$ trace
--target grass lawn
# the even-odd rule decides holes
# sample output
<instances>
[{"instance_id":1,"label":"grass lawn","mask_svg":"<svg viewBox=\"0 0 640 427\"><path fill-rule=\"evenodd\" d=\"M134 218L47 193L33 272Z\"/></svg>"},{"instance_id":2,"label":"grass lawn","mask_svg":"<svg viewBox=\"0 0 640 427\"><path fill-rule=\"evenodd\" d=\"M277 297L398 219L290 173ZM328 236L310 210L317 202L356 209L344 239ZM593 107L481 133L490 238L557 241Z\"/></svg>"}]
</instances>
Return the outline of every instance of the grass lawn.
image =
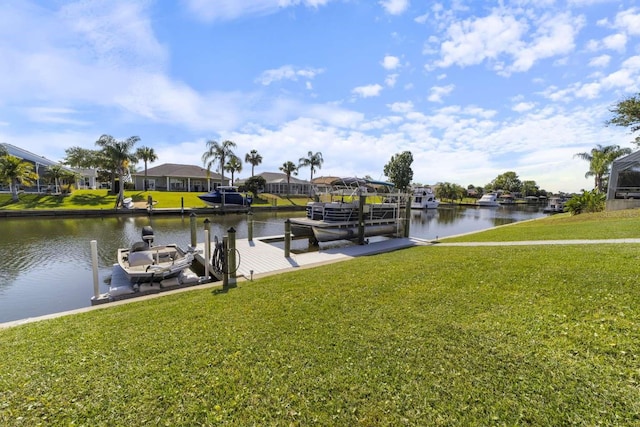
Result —
<instances>
[{"instance_id":1,"label":"grass lawn","mask_svg":"<svg viewBox=\"0 0 640 427\"><path fill-rule=\"evenodd\" d=\"M443 242L460 242L475 241L479 242L496 241L552 240L603 239L640 238L640 209L631 209L627 210L610 211L595 213L588 213L572 216L568 213L554 215L534 220L517 223L503 227L499 227L476 233L444 239Z\"/></svg>"},{"instance_id":2,"label":"grass lawn","mask_svg":"<svg viewBox=\"0 0 640 427\"><path fill-rule=\"evenodd\" d=\"M21 193L19 202L15 203L12 202L11 194L6 193L0 194L0 209L10 209L14 210L29 209L59 209L63 210L96 209L113 209L115 205L116 195L111 194L106 190L75 190L69 195L52 195ZM196 196L203 193L187 192L143 191L125 191L125 197L131 197L133 201L146 203L149 195L157 202L156 208L203 208L208 206ZM270 194L260 194L260 197L254 199L252 206L288 206L293 205L304 206L309 199L305 197L292 196L288 197Z\"/></svg>"},{"instance_id":3,"label":"grass lawn","mask_svg":"<svg viewBox=\"0 0 640 427\"><path fill-rule=\"evenodd\" d=\"M579 425L640 425L640 245L595 245L491 247L418 247L244 282L227 293L197 290L0 330L0 425L274 425L396 426ZM560 216L528 223L531 234L550 234L545 223L551 220L559 231L574 218ZM597 235L609 234L607 223L621 218L600 218L590 230ZM567 226L577 231L588 225L582 222ZM518 225L501 229L515 233Z\"/></svg>"}]
</instances>

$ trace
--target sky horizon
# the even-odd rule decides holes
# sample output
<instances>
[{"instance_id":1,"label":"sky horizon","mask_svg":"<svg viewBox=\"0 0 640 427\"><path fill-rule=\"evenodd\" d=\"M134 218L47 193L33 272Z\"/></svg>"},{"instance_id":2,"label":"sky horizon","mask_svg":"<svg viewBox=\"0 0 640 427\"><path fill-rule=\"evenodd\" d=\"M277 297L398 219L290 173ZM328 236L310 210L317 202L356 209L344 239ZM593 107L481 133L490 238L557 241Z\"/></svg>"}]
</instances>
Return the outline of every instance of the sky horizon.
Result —
<instances>
[{"instance_id":1,"label":"sky horizon","mask_svg":"<svg viewBox=\"0 0 640 427\"><path fill-rule=\"evenodd\" d=\"M439 182L484 186L504 172L515 171L521 180L535 180L542 190L572 192L593 189L593 178L585 178L589 163L574 156L599 144L635 148L629 129L605 125L615 104L640 92L640 9L634 0L526 0L498 2L446 1L436 3L405 0L181 0L176 2L107 0L57 1L7 1L0 5L0 51L4 60L0 68L0 140L55 161L62 161L66 149L77 146L96 150L95 142L103 133L122 140L134 135L142 138L136 147L152 147L159 157L150 167L165 163L200 164L208 140L236 142L235 153L242 159L254 148L264 157L256 172L276 172L283 163L305 157L309 151L322 153L324 164L313 176L354 176L385 180L383 169L393 155L410 150L415 183L434 185ZM251 165L244 163L238 179L251 175ZM301 168L297 178L310 179L309 167Z\"/></svg>"}]
</instances>

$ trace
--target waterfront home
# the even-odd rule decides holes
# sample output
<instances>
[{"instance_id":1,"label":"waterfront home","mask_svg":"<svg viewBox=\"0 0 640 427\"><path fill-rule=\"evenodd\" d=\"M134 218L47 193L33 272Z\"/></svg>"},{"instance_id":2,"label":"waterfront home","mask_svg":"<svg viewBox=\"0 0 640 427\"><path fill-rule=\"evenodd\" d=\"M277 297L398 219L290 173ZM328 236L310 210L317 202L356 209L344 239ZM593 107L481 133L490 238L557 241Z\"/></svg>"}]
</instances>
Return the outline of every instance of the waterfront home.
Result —
<instances>
[{"instance_id":1,"label":"waterfront home","mask_svg":"<svg viewBox=\"0 0 640 427\"><path fill-rule=\"evenodd\" d=\"M165 191L206 192L213 190L221 185L221 175L212 171L208 172L205 168L192 165L166 163L154 167L148 168L146 175L146 190ZM135 190L145 190L145 173L143 169L142 171L131 174Z\"/></svg>"}]
</instances>

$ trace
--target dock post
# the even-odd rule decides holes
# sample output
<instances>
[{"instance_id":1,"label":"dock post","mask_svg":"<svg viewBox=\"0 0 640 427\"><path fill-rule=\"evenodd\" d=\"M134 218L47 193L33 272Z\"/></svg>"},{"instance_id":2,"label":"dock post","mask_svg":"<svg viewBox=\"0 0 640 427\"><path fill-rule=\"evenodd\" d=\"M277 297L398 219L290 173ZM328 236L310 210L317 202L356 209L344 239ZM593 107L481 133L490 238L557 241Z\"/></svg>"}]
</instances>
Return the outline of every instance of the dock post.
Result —
<instances>
[{"instance_id":1,"label":"dock post","mask_svg":"<svg viewBox=\"0 0 640 427\"><path fill-rule=\"evenodd\" d=\"M366 201L366 195L364 195L362 189L358 190L359 199L358 222L358 244L363 246L364 242L365 228L364 213L364 209Z\"/></svg>"},{"instance_id":2,"label":"dock post","mask_svg":"<svg viewBox=\"0 0 640 427\"><path fill-rule=\"evenodd\" d=\"M406 199L405 208L405 216L404 233L404 237L407 238L410 236L410 231L411 209L411 196L407 195Z\"/></svg>"},{"instance_id":3,"label":"dock post","mask_svg":"<svg viewBox=\"0 0 640 427\"><path fill-rule=\"evenodd\" d=\"M252 212L248 212L247 215L248 235L248 241L251 242L253 241L253 216Z\"/></svg>"},{"instance_id":4,"label":"dock post","mask_svg":"<svg viewBox=\"0 0 640 427\"><path fill-rule=\"evenodd\" d=\"M229 257L227 256L228 252L228 236L224 234L223 239L223 261L222 266L223 282L223 289L228 289L229 283Z\"/></svg>"},{"instance_id":5,"label":"dock post","mask_svg":"<svg viewBox=\"0 0 640 427\"><path fill-rule=\"evenodd\" d=\"M151 215L153 210L153 197L150 195L148 195L147 200L147 208L149 215Z\"/></svg>"},{"instance_id":6,"label":"dock post","mask_svg":"<svg viewBox=\"0 0 640 427\"><path fill-rule=\"evenodd\" d=\"M291 223L289 219L288 218L285 222L285 226L284 245L284 254L285 258L289 258L290 257L291 235Z\"/></svg>"},{"instance_id":7,"label":"dock post","mask_svg":"<svg viewBox=\"0 0 640 427\"><path fill-rule=\"evenodd\" d=\"M204 258L205 264L204 262L205 274L207 281L210 279L210 259L211 255L210 248L210 234L208 229L205 229L204 232L205 239Z\"/></svg>"},{"instance_id":8,"label":"dock post","mask_svg":"<svg viewBox=\"0 0 640 427\"><path fill-rule=\"evenodd\" d=\"M207 217L204 221L204 228L205 232L208 236L208 238L205 234L205 243L204 241L205 247L205 251L207 248L211 254L211 228L210 221Z\"/></svg>"},{"instance_id":9,"label":"dock post","mask_svg":"<svg viewBox=\"0 0 640 427\"><path fill-rule=\"evenodd\" d=\"M232 226L228 231L228 249L229 257L228 255L229 265L228 267L229 271L229 285L235 285L236 281L236 273L237 269L236 264L236 231Z\"/></svg>"},{"instance_id":10,"label":"dock post","mask_svg":"<svg viewBox=\"0 0 640 427\"><path fill-rule=\"evenodd\" d=\"M197 215L193 212L190 215L190 231L191 243L191 247L195 248L197 245L196 221L196 219Z\"/></svg>"},{"instance_id":11,"label":"dock post","mask_svg":"<svg viewBox=\"0 0 640 427\"><path fill-rule=\"evenodd\" d=\"M99 290L98 267L98 262L97 241L92 239L90 243L91 249L92 268L93 276L93 280L94 298L96 301L99 297Z\"/></svg>"}]
</instances>

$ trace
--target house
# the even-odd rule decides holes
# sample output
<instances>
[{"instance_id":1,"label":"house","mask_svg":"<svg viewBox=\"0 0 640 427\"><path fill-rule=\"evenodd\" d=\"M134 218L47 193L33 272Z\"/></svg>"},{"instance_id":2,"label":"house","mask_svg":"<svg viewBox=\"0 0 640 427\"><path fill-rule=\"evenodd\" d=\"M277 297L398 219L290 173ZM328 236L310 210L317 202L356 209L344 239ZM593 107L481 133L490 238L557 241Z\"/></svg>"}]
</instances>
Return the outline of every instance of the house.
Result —
<instances>
[{"instance_id":1,"label":"house","mask_svg":"<svg viewBox=\"0 0 640 427\"><path fill-rule=\"evenodd\" d=\"M287 194L296 195L306 195L310 194L311 188L311 184L305 180L301 180L291 176L288 183L286 174L274 172L263 172L255 176L260 176L264 178L266 182L263 192L273 194L279 194L283 195ZM247 179L236 180L235 185L242 185Z\"/></svg>"},{"instance_id":2,"label":"house","mask_svg":"<svg viewBox=\"0 0 640 427\"><path fill-rule=\"evenodd\" d=\"M38 178L33 186L21 186L20 189L27 192L47 192L53 190L49 180L46 175L49 167L54 166L62 166L62 168L69 172L78 174L78 171L63 166L58 162L53 161L8 143L0 143L5 148L9 155L19 158L34 165L34 170L37 174ZM8 191L10 186L6 185L0 184L0 191Z\"/></svg>"},{"instance_id":3,"label":"house","mask_svg":"<svg viewBox=\"0 0 640 427\"><path fill-rule=\"evenodd\" d=\"M619 210L640 207L640 150L613 161L609 178L606 201L606 210Z\"/></svg>"},{"instance_id":4,"label":"house","mask_svg":"<svg viewBox=\"0 0 640 427\"><path fill-rule=\"evenodd\" d=\"M168 191L207 192L212 190L221 185L222 176L217 173L208 171L204 168L198 166L167 163L147 169L147 190ZM145 173L144 170L131 174L135 190L145 190Z\"/></svg>"}]
</instances>

